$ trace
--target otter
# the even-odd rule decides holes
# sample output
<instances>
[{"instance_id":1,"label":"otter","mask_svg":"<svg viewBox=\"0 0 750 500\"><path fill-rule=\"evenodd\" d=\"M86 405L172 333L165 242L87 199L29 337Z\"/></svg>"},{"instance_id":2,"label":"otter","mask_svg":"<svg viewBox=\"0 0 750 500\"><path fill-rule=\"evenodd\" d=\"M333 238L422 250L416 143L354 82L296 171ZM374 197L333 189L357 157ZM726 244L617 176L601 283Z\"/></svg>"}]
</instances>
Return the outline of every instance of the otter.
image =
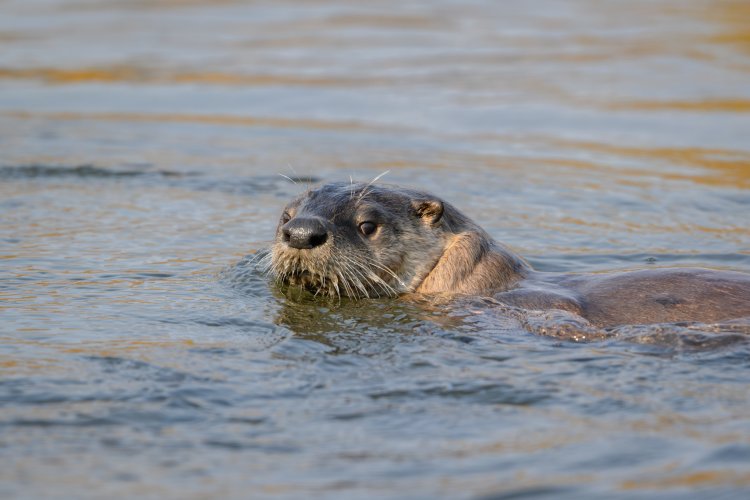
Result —
<instances>
[{"instance_id":1,"label":"otter","mask_svg":"<svg viewBox=\"0 0 750 500\"><path fill-rule=\"evenodd\" d=\"M595 326L605 328L628 324L691 322L711 323L750 316L750 273L692 268L664 268L604 273L556 273L536 271L521 257L495 239L452 205L428 193L388 184L332 183L310 189L289 203L282 213L266 266L270 273L281 283L306 289L316 294L365 298L412 294L449 296L464 295L491 297L508 306L531 310L562 310L580 316Z\"/></svg>"}]
</instances>

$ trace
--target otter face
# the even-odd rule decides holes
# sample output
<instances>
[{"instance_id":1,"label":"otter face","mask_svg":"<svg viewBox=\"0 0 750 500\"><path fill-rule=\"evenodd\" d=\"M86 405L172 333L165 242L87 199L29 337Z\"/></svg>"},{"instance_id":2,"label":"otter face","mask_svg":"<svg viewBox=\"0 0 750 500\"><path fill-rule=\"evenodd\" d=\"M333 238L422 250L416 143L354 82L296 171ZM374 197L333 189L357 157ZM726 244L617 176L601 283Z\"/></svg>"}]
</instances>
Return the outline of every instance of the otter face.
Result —
<instances>
[{"instance_id":1,"label":"otter face","mask_svg":"<svg viewBox=\"0 0 750 500\"><path fill-rule=\"evenodd\" d=\"M359 298L391 296L414 291L436 263L443 251L447 234L441 223L444 207L441 201L426 194L394 187L360 184L332 183L306 192L288 204L282 213L271 252L270 271L282 284L304 288L318 294Z\"/></svg>"}]
</instances>

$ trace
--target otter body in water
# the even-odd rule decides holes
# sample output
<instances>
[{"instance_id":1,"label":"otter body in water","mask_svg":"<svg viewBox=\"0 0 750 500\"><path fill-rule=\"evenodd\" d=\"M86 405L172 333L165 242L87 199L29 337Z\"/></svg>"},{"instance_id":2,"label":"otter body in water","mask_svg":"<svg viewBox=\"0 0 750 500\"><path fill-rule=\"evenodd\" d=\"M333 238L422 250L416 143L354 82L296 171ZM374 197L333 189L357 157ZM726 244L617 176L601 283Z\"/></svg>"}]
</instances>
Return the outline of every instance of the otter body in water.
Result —
<instances>
[{"instance_id":1,"label":"otter body in water","mask_svg":"<svg viewBox=\"0 0 750 500\"><path fill-rule=\"evenodd\" d=\"M750 316L750 273L684 268L653 269L602 274L548 273L535 271L522 258L491 238L485 231L450 204L424 192L388 185L332 183L305 192L286 207L278 226L269 264L272 273L282 283L307 288L315 293L360 298L408 294L477 295L490 296L507 305L533 310L562 309L581 316L597 326L605 327L620 325L690 321L714 322Z\"/></svg>"}]
</instances>

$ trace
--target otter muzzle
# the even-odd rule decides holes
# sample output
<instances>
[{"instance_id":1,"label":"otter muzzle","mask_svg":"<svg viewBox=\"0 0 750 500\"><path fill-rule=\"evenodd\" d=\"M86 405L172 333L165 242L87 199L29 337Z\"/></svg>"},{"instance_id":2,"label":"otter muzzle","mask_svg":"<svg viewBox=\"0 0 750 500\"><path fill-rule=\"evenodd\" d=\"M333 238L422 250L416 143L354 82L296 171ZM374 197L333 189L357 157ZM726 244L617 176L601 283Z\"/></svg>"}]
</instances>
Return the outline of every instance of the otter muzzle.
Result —
<instances>
[{"instance_id":1,"label":"otter muzzle","mask_svg":"<svg viewBox=\"0 0 750 500\"><path fill-rule=\"evenodd\" d=\"M282 227L282 237L283 241L293 248L300 249L311 249L319 246L325 243L328 237L328 231L323 221L318 218L306 217L308 218L294 218Z\"/></svg>"}]
</instances>

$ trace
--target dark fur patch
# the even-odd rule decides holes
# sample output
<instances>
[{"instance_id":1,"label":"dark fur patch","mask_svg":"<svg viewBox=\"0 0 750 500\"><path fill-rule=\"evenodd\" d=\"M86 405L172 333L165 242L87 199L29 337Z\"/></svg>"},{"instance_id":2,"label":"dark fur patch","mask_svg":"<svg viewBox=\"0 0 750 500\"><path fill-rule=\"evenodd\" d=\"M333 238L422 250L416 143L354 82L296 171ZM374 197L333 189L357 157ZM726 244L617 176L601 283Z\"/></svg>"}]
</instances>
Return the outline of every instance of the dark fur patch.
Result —
<instances>
[{"instance_id":1,"label":"dark fur patch","mask_svg":"<svg viewBox=\"0 0 750 500\"><path fill-rule=\"evenodd\" d=\"M655 302L665 307L673 307L678 305L684 303L684 301L676 297L669 295L662 295L654 298Z\"/></svg>"}]
</instances>

